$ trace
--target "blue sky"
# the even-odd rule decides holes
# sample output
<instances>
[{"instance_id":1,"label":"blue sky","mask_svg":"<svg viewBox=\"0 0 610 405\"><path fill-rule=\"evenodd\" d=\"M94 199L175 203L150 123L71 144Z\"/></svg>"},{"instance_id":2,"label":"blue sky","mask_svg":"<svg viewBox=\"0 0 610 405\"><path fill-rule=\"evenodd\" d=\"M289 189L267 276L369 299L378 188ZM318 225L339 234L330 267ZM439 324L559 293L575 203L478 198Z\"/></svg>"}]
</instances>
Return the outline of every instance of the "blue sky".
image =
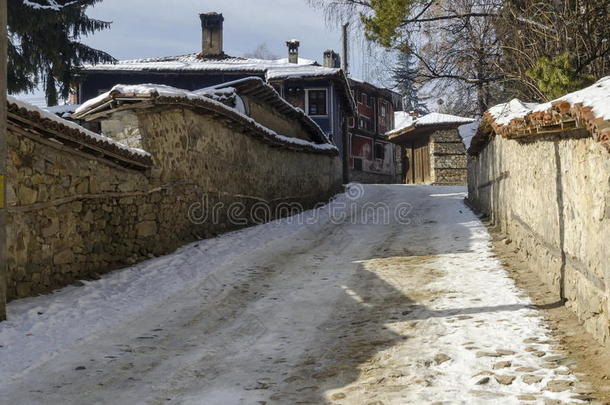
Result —
<instances>
[{"instance_id":1,"label":"blue sky","mask_svg":"<svg viewBox=\"0 0 610 405\"><path fill-rule=\"evenodd\" d=\"M200 13L214 11L224 13L224 46L226 54L240 56L255 49L260 44L265 43L272 52L281 57L287 57L286 40L294 38L301 40L300 56L322 62L322 53L327 49L341 50L340 26L329 26L322 11L311 7L305 0L105 0L86 11L90 17L112 22L111 28L82 39L85 44L107 51L117 59L170 56L201 51L201 34ZM354 78L367 80L388 86L390 82L378 80L381 76L369 61L377 58L366 57L358 44L350 51L350 70ZM43 92L20 96L36 105L44 105Z\"/></svg>"},{"instance_id":2,"label":"blue sky","mask_svg":"<svg viewBox=\"0 0 610 405\"><path fill-rule=\"evenodd\" d=\"M240 56L244 53L253 50L259 43L266 43L273 52L283 57L286 53L285 41L292 38L301 39L301 56L320 60L324 50L328 48L340 49L340 34L338 30L327 26L321 11L313 9L302 0L105 0L97 6L91 9L88 14L93 17L113 22L112 28L98 33L84 41L88 44L107 51L119 59L139 57L166 56L199 51L201 46L201 33L199 13L213 11L222 12L225 18L225 52L231 55Z\"/></svg>"}]
</instances>

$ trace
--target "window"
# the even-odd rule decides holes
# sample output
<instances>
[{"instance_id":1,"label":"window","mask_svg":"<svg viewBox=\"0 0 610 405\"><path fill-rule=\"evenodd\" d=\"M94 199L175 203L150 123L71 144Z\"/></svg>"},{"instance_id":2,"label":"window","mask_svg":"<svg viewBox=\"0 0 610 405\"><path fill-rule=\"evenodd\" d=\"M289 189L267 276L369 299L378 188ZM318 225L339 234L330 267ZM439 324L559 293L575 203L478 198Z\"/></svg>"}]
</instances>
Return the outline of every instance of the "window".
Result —
<instances>
[{"instance_id":1,"label":"window","mask_svg":"<svg viewBox=\"0 0 610 405\"><path fill-rule=\"evenodd\" d=\"M365 93L361 92L361 100L360 100L362 104L366 104L367 102L367 95Z\"/></svg>"},{"instance_id":2,"label":"window","mask_svg":"<svg viewBox=\"0 0 610 405\"><path fill-rule=\"evenodd\" d=\"M323 90L308 90L308 115L314 116L318 116L327 115L327 95L326 90L322 89Z\"/></svg>"},{"instance_id":3,"label":"window","mask_svg":"<svg viewBox=\"0 0 610 405\"><path fill-rule=\"evenodd\" d=\"M375 143L374 151L374 155L375 159L377 159L384 160L385 156L385 145L382 143Z\"/></svg>"},{"instance_id":4,"label":"window","mask_svg":"<svg viewBox=\"0 0 610 405\"><path fill-rule=\"evenodd\" d=\"M382 104L380 110L381 117L385 118L386 116L386 108L385 104Z\"/></svg>"},{"instance_id":5,"label":"window","mask_svg":"<svg viewBox=\"0 0 610 405\"><path fill-rule=\"evenodd\" d=\"M367 131L372 131L372 127L371 120L367 118L363 117L360 117L359 119L359 123L358 127Z\"/></svg>"},{"instance_id":6,"label":"window","mask_svg":"<svg viewBox=\"0 0 610 405\"><path fill-rule=\"evenodd\" d=\"M367 106L369 107L373 107L374 99L373 97L369 96L367 102Z\"/></svg>"}]
</instances>

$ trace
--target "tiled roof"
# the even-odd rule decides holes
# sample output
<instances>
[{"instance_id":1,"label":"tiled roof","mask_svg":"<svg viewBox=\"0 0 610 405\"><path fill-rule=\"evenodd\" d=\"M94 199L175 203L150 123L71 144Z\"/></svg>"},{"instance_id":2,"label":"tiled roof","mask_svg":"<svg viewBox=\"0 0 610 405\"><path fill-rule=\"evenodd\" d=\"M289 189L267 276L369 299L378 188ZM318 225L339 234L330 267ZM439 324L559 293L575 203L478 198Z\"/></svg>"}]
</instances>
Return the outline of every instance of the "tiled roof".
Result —
<instances>
[{"instance_id":1,"label":"tiled roof","mask_svg":"<svg viewBox=\"0 0 610 405\"><path fill-rule=\"evenodd\" d=\"M469 148L469 154L476 155L489 141L490 137L496 134L511 139L556 134L578 128L584 128L599 142L610 151L610 75L589 87L566 95L550 102L541 104L522 102L516 99L504 104L498 105L490 109L484 114L480 127Z\"/></svg>"}]
</instances>

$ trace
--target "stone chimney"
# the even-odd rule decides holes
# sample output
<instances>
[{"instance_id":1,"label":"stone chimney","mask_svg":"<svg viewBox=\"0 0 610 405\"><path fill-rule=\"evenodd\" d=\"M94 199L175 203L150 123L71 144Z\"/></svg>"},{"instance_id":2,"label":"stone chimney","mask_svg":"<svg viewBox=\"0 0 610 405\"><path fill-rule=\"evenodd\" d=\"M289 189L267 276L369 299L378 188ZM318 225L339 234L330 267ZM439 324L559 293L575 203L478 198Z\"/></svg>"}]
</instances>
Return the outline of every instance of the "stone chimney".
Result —
<instances>
[{"instance_id":1,"label":"stone chimney","mask_svg":"<svg viewBox=\"0 0 610 405\"><path fill-rule=\"evenodd\" d=\"M323 66L329 68L340 68L341 62L341 60L339 54L329 49L324 52L323 57Z\"/></svg>"},{"instance_id":2,"label":"stone chimney","mask_svg":"<svg viewBox=\"0 0 610 405\"><path fill-rule=\"evenodd\" d=\"M219 56L224 54L223 47L223 26L224 18L222 14L214 12L200 14L202 29L202 56L206 57Z\"/></svg>"},{"instance_id":3,"label":"stone chimney","mask_svg":"<svg viewBox=\"0 0 610 405\"><path fill-rule=\"evenodd\" d=\"M299 41L295 39L286 42L286 44L288 48L288 59L289 63L291 63L298 64L299 54L298 50L300 45Z\"/></svg>"}]
</instances>

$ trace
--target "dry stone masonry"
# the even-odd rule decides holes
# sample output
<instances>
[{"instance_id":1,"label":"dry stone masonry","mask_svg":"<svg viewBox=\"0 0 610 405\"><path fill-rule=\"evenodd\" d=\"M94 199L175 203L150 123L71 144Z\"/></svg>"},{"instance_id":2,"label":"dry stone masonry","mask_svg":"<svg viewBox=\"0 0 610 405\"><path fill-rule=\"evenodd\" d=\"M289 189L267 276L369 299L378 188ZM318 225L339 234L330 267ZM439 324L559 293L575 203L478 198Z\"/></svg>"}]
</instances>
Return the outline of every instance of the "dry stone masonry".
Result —
<instances>
[{"instance_id":1,"label":"dry stone masonry","mask_svg":"<svg viewBox=\"0 0 610 405\"><path fill-rule=\"evenodd\" d=\"M600 99L608 105L610 98L610 88L605 92L573 102L581 93L566 96L570 101L560 100L539 107L532 112L511 115L511 105L517 105L517 101L495 108L505 116L487 113L469 151L468 176L470 203L491 217L516 245L516 250L548 286L575 311L588 331L606 345L610 344L610 250L607 245L610 238L610 157L608 145L610 126L607 115L587 102Z\"/></svg>"},{"instance_id":2,"label":"dry stone masonry","mask_svg":"<svg viewBox=\"0 0 610 405\"><path fill-rule=\"evenodd\" d=\"M309 148L278 140L266 142L252 130L245 130L241 123L186 106L172 105L139 111L137 115L127 112L114 115L104 126L106 134L115 133L117 140L125 140L125 128L139 135L132 144L148 150L135 162L135 155L127 149L124 154L106 141L80 139L69 134L64 124L47 120L41 111L27 111L9 103L9 167L8 202L10 210L8 232L8 273L7 287L9 300L47 292L80 279L95 277L112 269L123 267L153 256L169 253L184 243L257 222L274 218L279 203L298 203L303 209L327 200L341 188L341 165L335 150ZM227 210L233 203L241 203L245 211L238 221L229 220ZM253 218L247 212L256 202L268 208L269 215ZM307 130L301 127L300 137L305 139ZM207 215L213 208L217 216Z\"/></svg>"}]
</instances>

